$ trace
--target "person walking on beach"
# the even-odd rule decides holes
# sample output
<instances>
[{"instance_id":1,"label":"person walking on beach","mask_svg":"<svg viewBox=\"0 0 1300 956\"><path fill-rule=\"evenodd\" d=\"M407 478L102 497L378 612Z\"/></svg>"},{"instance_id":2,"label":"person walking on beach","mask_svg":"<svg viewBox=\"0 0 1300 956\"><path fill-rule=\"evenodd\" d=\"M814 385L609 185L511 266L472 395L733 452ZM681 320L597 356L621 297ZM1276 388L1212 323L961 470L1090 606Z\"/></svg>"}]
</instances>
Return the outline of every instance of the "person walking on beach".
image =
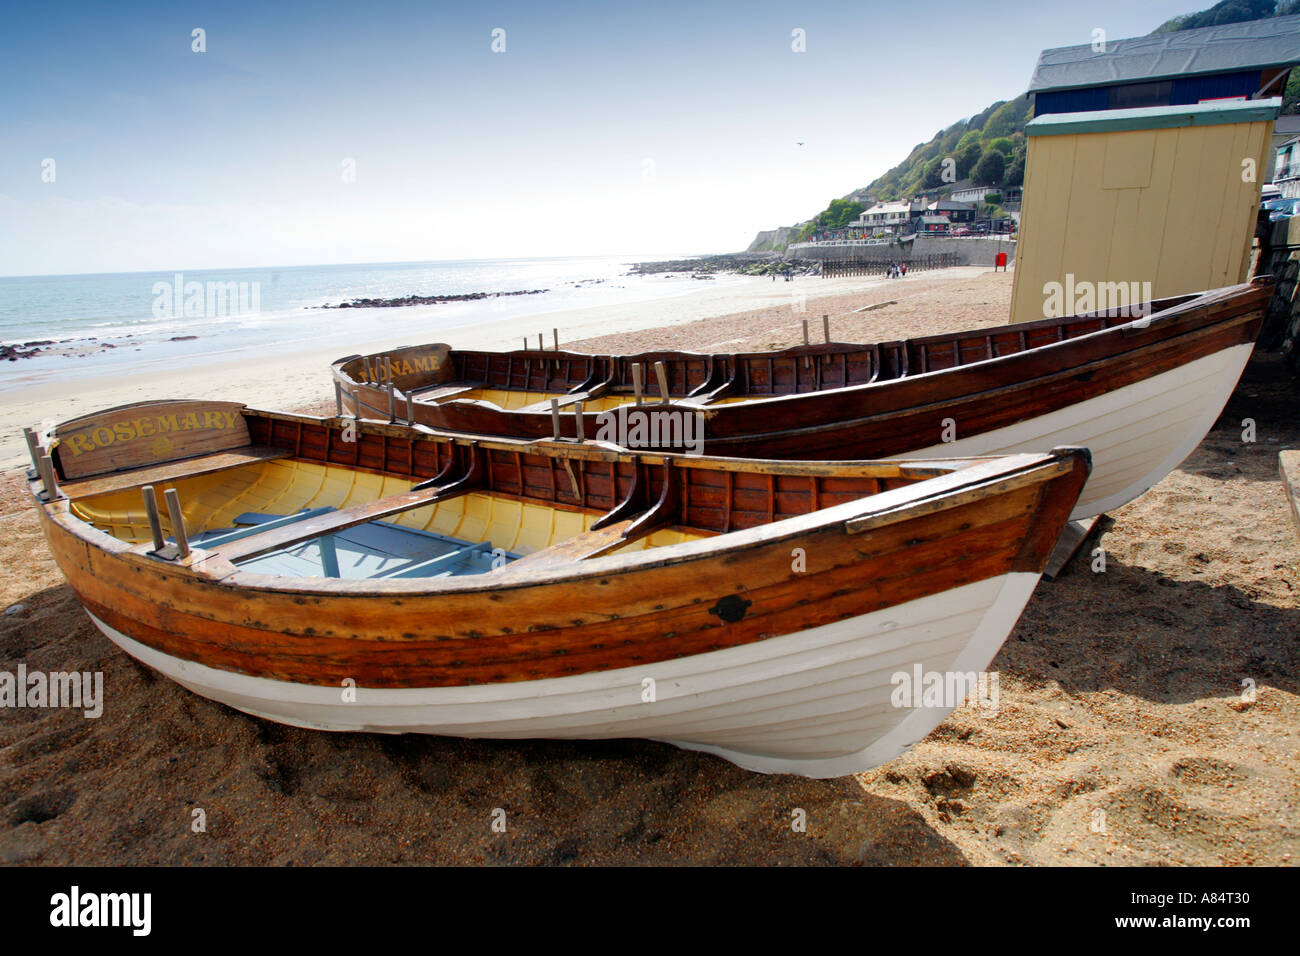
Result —
<instances>
[{"instance_id":1,"label":"person walking on beach","mask_svg":"<svg viewBox=\"0 0 1300 956\"><path fill-rule=\"evenodd\" d=\"M907 263L905 262L901 264L901 277L905 277L907 270Z\"/></svg>"}]
</instances>

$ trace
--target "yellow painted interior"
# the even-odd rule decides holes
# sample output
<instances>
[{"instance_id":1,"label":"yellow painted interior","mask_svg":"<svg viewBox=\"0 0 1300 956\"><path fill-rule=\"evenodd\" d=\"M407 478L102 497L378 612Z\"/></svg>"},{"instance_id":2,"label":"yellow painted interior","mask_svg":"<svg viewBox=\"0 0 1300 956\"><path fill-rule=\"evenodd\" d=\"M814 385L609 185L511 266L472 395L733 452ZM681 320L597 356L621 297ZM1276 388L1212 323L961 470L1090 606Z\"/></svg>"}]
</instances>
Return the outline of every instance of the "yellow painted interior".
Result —
<instances>
[{"instance_id":1,"label":"yellow painted interior","mask_svg":"<svg viewBox=\"0 0 1300 956\"><path fill-rule=\"evenodd\" d=\"M154 486L160 501L166 488L178 489L187 528L191 536L210 530L233 527L235 516L247 512L290 514L305 508L329 506L340 509L409 491L411 480L353 471L344 467L280 459ZM568 511L488 493L471 493L383 519L396 524L476 543L486 541L509 552L524 554L550 546L588 530L602 514ZM149 540L150 534L140 489L98 495L71 503L72 513L121 540L136 543ZM673 529L663 529L618 548L615 553L635 551L698 539L703 536ZM160 508L164 530L170 535L170 523L165 506Z\"/></svg>"},{"instance_id":2,"label":"yellow painted interior","mask_svg":"<svg viewBox=\"0 0 1300 956\"><path fill-rule=\"evenodd\" d=\"M1267 167L1265 154L1271 143L1272 121L1257 121L1176 128L1029 136L1011 313L1013 323L1044 318L1045 286L1073 274L1075 282L1150 282L1152 297L1161 298L1197 292L1246 281L1260 192L1259 177ZM1247 160L1254 160L1255 177L1243 175Z\"/></svg>"},{"instance_id":3,"label":"yellow painted interior","mask_svg":"<svg viewBox=\"0 0 1300 956\"><path fill-rule=\"evenodd\" d=\"M489 402L507 410L514 410L539 403L545 403L548 407L551 399L566 399L566 393L482 388L455 395L452 400L470 399ZM584 400L583 405L584 411L598 412L617 407L632 399L617 395ZM572 406L565 406L561 412L572 413Z\"/></svg>"},{"instance_id":4,"label":"yellow painted interior","mask_svg":"<svg viewBox=\"0 0 1300 956\"><path fill-rule=\"evenodd\" d=\"M552 397L562 399L566 397L563 393L552 393L533 391L513 391L502 389L477 389L454 396L455 399L472 399L490 402L506 410L514 410L542 402L547 408ZM600 412L635 403L634 395L616 394L594 399L584 400L583 405L584 412ZM769 394L735 396L718 399L707 404L712 405L732 404L773 397ZM562 408L562 413L572 414L574 408L570 405ZM656 396L649 396L648 401L656 401ZM674 400L681 400L680 396Z\"/></svg>"}]
</instances>

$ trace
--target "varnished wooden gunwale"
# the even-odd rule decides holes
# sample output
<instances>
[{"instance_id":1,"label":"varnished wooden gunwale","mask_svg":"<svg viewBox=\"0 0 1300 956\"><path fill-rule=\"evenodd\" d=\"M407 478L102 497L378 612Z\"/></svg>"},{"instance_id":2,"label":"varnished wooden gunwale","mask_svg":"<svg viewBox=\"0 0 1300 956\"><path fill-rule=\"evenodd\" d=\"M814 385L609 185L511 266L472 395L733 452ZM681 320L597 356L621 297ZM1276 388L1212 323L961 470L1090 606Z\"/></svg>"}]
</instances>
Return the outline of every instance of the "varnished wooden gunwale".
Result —
<instances>
[{"instance_id":1,"label":"varnished wooden gunwale","mask_svg":"<svg viewBox=\"0 0 1300 956\"><path fill-rule=\"evenodd\" d=\"M552 456L582 467L579 493L570 506L611 510L663 500L665 473L681 477L683 526L749 525L728 535L638 552L453 579L360 581L282 578L249 573L198 547L186 561L163 561L77 520L64 500L39 504L47 540L70 583L92 614L136 640L172 656L243 674L328 686L349 677L366 687L452 686L530 680L647 664L735 646L869 612L1011 571L1038 572L1087 478L1087 454L1079 451L923 466L917 474L940 474L861 501L864 488L878 488L917 465L689 462L570 446L550 449ZM564 498L516 443L477 443L424 434L402 440L402 429L362 422L359 432L388 442L409 441L415 462L449 476L465 471L479 455L482 479L493 473L498 493ZM1010 474L1023 476L1017 485L939 510L919 507L916 516L860 535L848 532L847 521L912 501L921 504L1004 479ZM337 447L329 437L316 442L311 428L342 429L344 422L246 411L254 435L274 421L293 436L299 458L320 461ZM740 620L726 619L724 598L743 604ZM422 443L443 448L443 465L438 453L414 454ZM795 548L803 549L804 571L794 570ZM777 477L790 483L777 492Z\"/></svg>"},{"instance_id":2,"label":"varnished wooden gunwale","mask_svg":"<svg viewBox=\"0 0 1300 956\"><path fill-rule=\"evenodd\" d=\"M709 356L664 352L626 357L553 352L503 353L481 367L486 375L506 364L588 361L587 369L608 379L612 388L626 393L631 363L664 361L673 393L689 391L696 396L773 395L753 402L698 406L706 454L758 458L840 459L889 457L939 443L942 418L953 417L963 437L997 429L1075 404L1256 338L1269 292L1268 282L1258 282L1152 303L1149 325L1139 329L1129 319L1101 313L867 346L834 343L766 353ZM425 405L417 397L413 409L417 423L454 432L536 439L552 436L554 425L549 411L504 410L487 402L467 400ZM350 379L345 362L335 364L334 376L361 407L362 416L387 418L387 392ZM571 410L561 416L561 437L577 435L576 417ZM583 416L583 433L589 437L599 432L599 412ZM659 389L650 375L645 394L655 401ZM557 389L580 376L547 379Z\"/></svg>"}]
</instances>

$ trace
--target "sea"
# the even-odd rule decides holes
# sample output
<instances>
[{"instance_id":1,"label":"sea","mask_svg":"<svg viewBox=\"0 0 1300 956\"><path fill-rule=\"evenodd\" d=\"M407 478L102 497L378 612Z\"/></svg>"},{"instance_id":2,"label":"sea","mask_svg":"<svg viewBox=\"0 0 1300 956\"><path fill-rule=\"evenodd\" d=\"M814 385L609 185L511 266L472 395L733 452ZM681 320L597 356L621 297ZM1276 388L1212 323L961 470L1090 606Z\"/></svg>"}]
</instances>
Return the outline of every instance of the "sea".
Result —
<instances>
[{"instance_id":1,"label":"sea","mask_svg":"<svg viewBox=\"0 0 1300 956\"><path fill-rule=\"evenodd\" d=\"M453 338L456 328L537 314L549 348L552 336L544 314L568 309L622 304L686 294L700 287L686 275L635 276L630 266L651 256L471 260L18 277L0 277L0 344L9 345L52 341L33 357L0 362L0 391L63 379L122 374L334 347L342 357L367 340L408 337L412 344ZM408 307L344 309L321 309L350 300L534 291L535 293Z\"/></svg>"}]
</instances>

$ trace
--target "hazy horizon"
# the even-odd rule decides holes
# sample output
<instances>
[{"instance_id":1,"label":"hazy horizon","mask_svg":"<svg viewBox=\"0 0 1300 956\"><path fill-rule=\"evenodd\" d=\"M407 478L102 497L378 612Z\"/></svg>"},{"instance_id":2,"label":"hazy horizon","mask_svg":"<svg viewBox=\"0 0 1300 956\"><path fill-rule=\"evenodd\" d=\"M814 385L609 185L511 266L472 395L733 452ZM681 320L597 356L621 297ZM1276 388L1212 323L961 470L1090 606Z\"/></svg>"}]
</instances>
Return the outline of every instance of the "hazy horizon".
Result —
<instances>
[{"instance_id":1,"label":"hazy horizon","mask_svg":"<svg viewBox=\"0 0 1300 956\"><path fill-rule=\"evenodd\" d=\"M1096 27L1115 39L1142 34L1197 5L1171 0L1139 5L1102 0L1083 10L1034 4L935 0L919 28L909 6L839 1L809 5L723 3L702 7L674 3L629 9L577 2L542 10L508 2L481 8L376 1L360 10L338 3L183 8L164 4L62 4L58 18L33 4L9 4L0 49L0 81L8 92L0 130L0 274L6 277L525 258L652 257L742 251L758 231L796 223L876 178L941 129L1024 90L1040 49L1089 42ZM694 251L633 253L629 249Z\"/></svg>"}]
</instances>

